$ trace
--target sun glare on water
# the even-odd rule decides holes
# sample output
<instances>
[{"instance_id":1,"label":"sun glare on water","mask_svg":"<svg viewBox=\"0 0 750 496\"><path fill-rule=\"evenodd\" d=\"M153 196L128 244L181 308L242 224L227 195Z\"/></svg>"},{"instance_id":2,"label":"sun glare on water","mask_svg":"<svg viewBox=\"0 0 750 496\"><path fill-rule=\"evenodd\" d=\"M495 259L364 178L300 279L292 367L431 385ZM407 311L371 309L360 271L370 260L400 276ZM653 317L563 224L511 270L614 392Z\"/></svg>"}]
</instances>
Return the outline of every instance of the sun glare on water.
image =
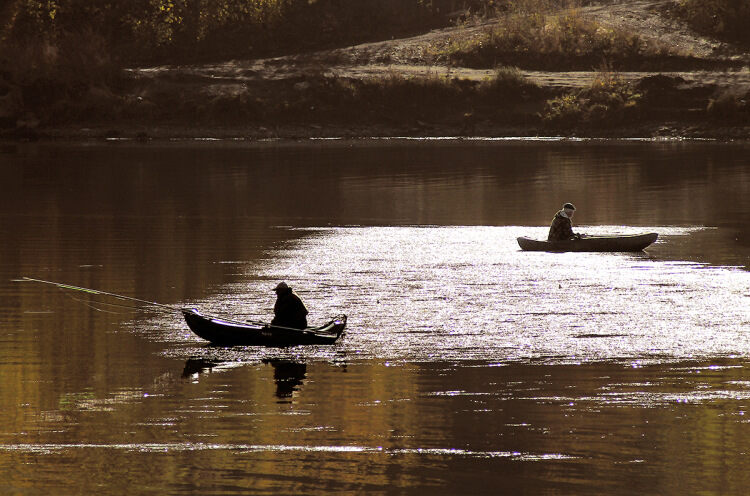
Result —
<instances>
[{"instance_id":1,"label":"sun glare on water","mask_svg":"<svg viewBox=\"0 0 750 496\"><path fill-rule=\"evenodd\" d=\"M553 253L520 251L515 238L523 235L544 238L542 228L514 227L356 227L310 230L310 234L271 253L267 259L241 266L243 282L228 285L210 300L193 304L211 311L258 316L272 307L270 287L277 280L287 280L305 301L313 324L341 312L349 316L347 335L333 349L308 353L336 353L350 360L371 359L394 361L478 360L491 362L532 361L567 363L599 361L667 361L750 353L750 343L744 337L750 327L749 274L739 269L657 259L647 253ZM171 323L170 340L197 341L180 322ZM658 231L664 236L689 236L689 228L639 228L637 232ZM245 350L253 354L266 355L268 350ZM599 227L606 232L616 228Z\"/></svg>"}]
</instances>

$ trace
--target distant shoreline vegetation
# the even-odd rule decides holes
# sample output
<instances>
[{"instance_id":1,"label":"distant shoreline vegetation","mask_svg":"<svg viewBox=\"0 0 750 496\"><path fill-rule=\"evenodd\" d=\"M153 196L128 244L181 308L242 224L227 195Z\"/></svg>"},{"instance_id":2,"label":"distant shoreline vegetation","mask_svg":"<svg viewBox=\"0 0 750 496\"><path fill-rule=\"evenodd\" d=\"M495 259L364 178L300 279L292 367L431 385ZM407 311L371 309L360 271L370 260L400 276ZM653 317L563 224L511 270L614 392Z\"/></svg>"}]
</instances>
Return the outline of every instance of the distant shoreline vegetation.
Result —
<instances>
[{"instance_id":1,"label":"distant shoreline vegetation","mask_svg":"<svg viewBox=\"0 0 750 496\"><path fill-rule=\"evenodd\" d=\"M602 129L656 122L703 123L710 119L743 126L750 122L750 94L740 90L717 93L711 86L691 87L678 77L652 77L629 83L618 77L616 70L699 68L690 55L622 30L605 28L579 14L577 0L232 0L135 0L121 3L98 0L11 0L0 7L0 136L35 136L37 128L110 126L114 135L120 126L218 127L226 125L278 128L285 126L371 126L416 129L415 133L429 133L431 129L448 129L468 135L505 125L526 129L553 128L573 133L577 128ZM148 64L182 64L303 53L318 49L349 46L362 41L406 36L458 23L470 16L494 18L483 35L456 39L428 49L419 63L488 68L496 71L483 82L439 75L408 76L394 71L370 78L346 78L307 68L298 78L275 81L257 77L220 90L179 70L167 77L135 77L123 67ZM590 87L564 90L538 85L524 78L522 69L564 70L600 68L601 74ZM729 15L750 22L750 8L725 9L736 0L676 0L682 16ZM722 29L726 35L748 36L728 19Z\"/></svg>"}]
</instances>

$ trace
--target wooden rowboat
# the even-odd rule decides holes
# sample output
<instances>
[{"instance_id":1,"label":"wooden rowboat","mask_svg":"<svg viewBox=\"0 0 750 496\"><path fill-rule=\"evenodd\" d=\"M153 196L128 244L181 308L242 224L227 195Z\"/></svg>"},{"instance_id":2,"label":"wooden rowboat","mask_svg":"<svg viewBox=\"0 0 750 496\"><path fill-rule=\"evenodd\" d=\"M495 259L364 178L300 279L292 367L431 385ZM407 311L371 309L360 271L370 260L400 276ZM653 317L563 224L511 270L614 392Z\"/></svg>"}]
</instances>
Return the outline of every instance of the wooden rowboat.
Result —
<instances>
[{"instance_id":1,"label":"wooden rowboat","mask_svg":"<svg viewBox=\"0 0 750 496\"><path fill-rule=\"evenodd\" d=\"M524 237L518 237L517 241L521 249L525 251L539 251L562 252L574 251L581 252L635 252L643 250L654 242L658 238L658 233L646 233L648 234L605 236L587 236L575 239L560 241L548 241L536 240Z\"/></svg>"},{"instance_id":2,"label":"wooden rowboat","mask_svg":"<svg viewBox=\"0 0 750 496\"><path fill-rule=\"evenodd\" d=\"M183 309L182 312L188 326L197 335L213 344L222 346L245 345L280 347L303 345L333 344L343 334L347 319L346 315L340 315L323 326L300 329L273 326L258 322L243 323L238 321L225 320L217 317L205 316L201 314L195 309Z\"/></svg>"}]
</instances>

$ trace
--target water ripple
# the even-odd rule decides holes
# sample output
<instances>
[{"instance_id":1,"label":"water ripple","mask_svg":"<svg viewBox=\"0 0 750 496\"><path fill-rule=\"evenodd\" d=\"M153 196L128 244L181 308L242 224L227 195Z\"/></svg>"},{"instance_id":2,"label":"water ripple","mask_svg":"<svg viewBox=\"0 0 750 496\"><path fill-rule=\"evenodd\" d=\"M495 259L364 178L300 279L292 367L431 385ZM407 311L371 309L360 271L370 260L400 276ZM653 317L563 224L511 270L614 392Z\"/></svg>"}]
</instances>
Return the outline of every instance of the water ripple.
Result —
<instances>
[{"instance_id":1,"label":"water ripple","mask_svg":"<svg viewBox=\"0 0 750 496\"><path fill-rule=\"evenodd\" d=\"M315 446L232 444L202 443L181 442L183 443L118 443L106 444L84 443L46 443L34 444L28 443L0 445L0 451L26 452L41 454L50 454L80 449L92 449L115 450L145 453L158 453L196 451L272 452L301 452L354 453L394 455L419 455L449 457L484 458L506 458L523 461L559 460L572 459L577 457L558 453L533 453L509 451L482 451L453 448L393 448L358 446Z\"/></svg>"}]
</instances>

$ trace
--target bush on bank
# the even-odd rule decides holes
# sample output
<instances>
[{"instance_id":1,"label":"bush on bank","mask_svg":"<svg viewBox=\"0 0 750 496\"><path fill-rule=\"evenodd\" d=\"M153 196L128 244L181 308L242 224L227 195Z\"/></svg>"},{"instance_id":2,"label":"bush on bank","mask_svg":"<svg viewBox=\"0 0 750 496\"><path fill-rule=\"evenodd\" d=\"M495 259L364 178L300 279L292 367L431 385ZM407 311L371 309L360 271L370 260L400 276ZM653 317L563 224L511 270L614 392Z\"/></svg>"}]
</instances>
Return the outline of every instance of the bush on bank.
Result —
<instances>
[{"instance_id":1,"label":"bush on bank","mask_svg":"<svg viewBox=\"0 0 750 496\"><path fill-rule=\"evenodd\" d=\"M734 125L750 125L750 89L737 87L727 89L719 92L709 99L707 107L707 114L709 118L716 122Z\"/></svg>"},{"instance_id":2,"label":"bush on bank","mask_svg":"<svg viewBox=\"0 0 750 496\"><path fill-rule=\"evenodd\" d=\"M700 32L712 35L726 40L738 42L750 47L750 31L748 27L750 23L750 2L743 0L679 0L679 12L694 28Z\"/></svg>"},{"instance_id":3,"label":"bush on bank","mask_svg":"<svg viewBox=\"0 0 750 496\"><path fill-rule=\"evenodd\" d=\"M580 125L595 125L605 127L614 127L636 119L640 110L640 103L643 95L635 90L632 84L624 81L614 73L602 72L595 79L591 85L576 92L566 94L549 100L542 115L543 122L552 127L574 127Z\"/></svg>"}]
</instances>

